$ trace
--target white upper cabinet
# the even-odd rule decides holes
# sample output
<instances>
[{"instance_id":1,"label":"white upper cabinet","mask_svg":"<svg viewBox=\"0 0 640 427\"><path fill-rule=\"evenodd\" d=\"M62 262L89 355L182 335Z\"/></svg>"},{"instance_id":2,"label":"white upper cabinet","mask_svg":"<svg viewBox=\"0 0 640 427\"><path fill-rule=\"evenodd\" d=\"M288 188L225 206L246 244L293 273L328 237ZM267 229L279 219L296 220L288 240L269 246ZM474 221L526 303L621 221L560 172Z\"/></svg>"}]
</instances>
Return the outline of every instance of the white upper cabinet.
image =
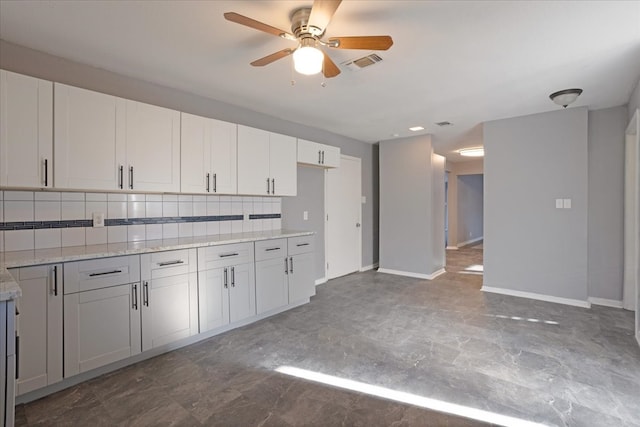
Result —
<instances>
[{"instance_id":1,"label":"white upper cabinet","mask_svg":"<svg viewBox=\"0 0 640 427\"><path fill-rule=\"evenodd\" d=\"M293 196L297 194L297 171L296 167L297 151L295 138L245 126L238 125L238 194Z\"/></svg>"},{"instance_id":2,"label":"white upper cabinet","mask_svg":"<svg viewBox=\"0 0 640 427\"><path fill-rule=\"evenodd\" d=\"M329 168L339 167L340 161L340 148L301 139L298 139L298 151L297 162L299 163Z\"/></svg>"},{"instance_id":3,"label":"white upper cabinet","mask_svg":"<svg viewBox=\"0 0 640 427\"><path fill-rule=\"evenodd\" d=\"M0 69L0 186L19 187L51 187L53 183L53 86L50 82Z\"/></svg>"},{"instance_id":4,"label":"white upper cabinet","mask_svg":"<svg viewBox=\"0 0 640 427\"><path fill-rule=\"evenodd\" d=\"M129 190L175 192L180 192L180 112L139 102L126 100L126 153Z\"/></svg>"},{"instance_id":5,"label":"white upper cabinet","mask_svg":"<svg viewBox=\"0 0 640 427\"><path fill-rule=\"evenodd\" d=\"M181 191L189 193L237 194L237 175L236 171L237 153L237 124L225 122L193 115L181 113Z\"/></svg>"},{"instance_id":6,"label":"white upper cabinet","mask_svg":"<svg viewBox=\"0 0 640 427\"><path fill-rule=\"evenodd\" d=\"M124 170L126 153L125 146L125 101L113 96L56 83L54 83L54 143L55 163L54 167L55 187L60 188L107 190L114 190L124 188L127 175Z\"/></svg>"}]
</instances>

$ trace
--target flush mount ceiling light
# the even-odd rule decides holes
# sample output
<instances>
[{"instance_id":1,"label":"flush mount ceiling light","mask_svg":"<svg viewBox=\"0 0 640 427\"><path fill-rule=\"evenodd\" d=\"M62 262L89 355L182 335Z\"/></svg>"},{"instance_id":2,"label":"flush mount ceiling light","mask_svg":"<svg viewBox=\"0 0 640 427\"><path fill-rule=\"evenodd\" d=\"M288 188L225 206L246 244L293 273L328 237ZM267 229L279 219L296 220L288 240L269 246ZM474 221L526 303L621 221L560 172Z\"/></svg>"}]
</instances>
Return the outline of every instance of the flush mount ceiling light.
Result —
<instances>
[{"instance_id":1,"label":"flush mount ceiling light","mask_svg":"<svg viewBox=\"0 0 640 427\"><path fill-rule=\"evenodd\" d=\"M474 148L467 148L458 150L458 153L463 156L470 157L483 157L484 155L484 151L483 147L478 147Z\"/></svg>"},{"instance_id":2,"label":"flush mount ceiling light","mask_svg":"<svg viewBox=\"0 0 640 427\"><path fill-rule=\"evenodd\" d=\"M311 38L303 38L301 41L300 46L293 54L294 67L297 72L306 75L313 75L321 72L325 55L317 48L315 39Z\"/></svg>"},{"instance_id":3,"label":"flush mount ceiling light","mask_svg":"<svg viewBox=\"0 0 640 427\"><path fill-rule=\"evenodd\" d=\"M424 127L420 126L413 126L415 127L410 127L409 130L415 132L417 131L424 130Z\"/></svg>"},{"instance_id":4,"label":"flush mount ceiling light","mask_svg":"<svg viewBox=\"0 0 640 427\"><path fill-rule=\"evenodd\" d=\"M567 89L559 91L553 93L549 96L551 100L555 103L564 107L565 108L570 104L574 102L583 91L582 89L575 88L573 89Z\"/></svg>"}]
</instances>

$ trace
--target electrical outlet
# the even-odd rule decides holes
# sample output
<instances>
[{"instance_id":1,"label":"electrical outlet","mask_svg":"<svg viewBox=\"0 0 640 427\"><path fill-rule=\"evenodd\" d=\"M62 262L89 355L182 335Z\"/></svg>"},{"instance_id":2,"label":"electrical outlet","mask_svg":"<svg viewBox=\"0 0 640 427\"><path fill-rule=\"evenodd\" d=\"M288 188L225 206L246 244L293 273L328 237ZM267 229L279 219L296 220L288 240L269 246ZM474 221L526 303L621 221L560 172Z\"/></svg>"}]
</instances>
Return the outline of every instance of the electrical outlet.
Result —
<instances>
[{"instance_id":1,"label":"electrical outlet","mask_svg":"<svg viewBox=\"0 0 640 427\"><path fill-rule=\"evenodd\" d=\"M563 199L563 208L566 209L571 209L571 200L570 198L568 199Z\"/></svg>"},{"instance_id":2,"label":"electrical outlet","mask_svg":"<svg viewBox=\"0 0 640 427\"><path fill-rule=\"evenodd\" d=\"M303 220L306 221L308 220L308 211L304 211L303 214Z\"/></svg>"},{"instance_id":3,"label":"electrical outlet","mask_svg":"<svg viewBox=\"0 0 640 427\"><path fill-rule=\"evenodd\" d=\"M104 227L105 214L102 212L93 212L92 216L93 222L93 227L96 228Z\"/></svg>"},{"instance_id":4,"label":"electrical outlet","mask_svg":"<svg viewBox=\"0 0 640 427\"><path fill-rule=\"evenodd\" d=\"M555 199L555 205L556 209L562 209L563 207L563 199Z\"/></svg>"}]
</instances>

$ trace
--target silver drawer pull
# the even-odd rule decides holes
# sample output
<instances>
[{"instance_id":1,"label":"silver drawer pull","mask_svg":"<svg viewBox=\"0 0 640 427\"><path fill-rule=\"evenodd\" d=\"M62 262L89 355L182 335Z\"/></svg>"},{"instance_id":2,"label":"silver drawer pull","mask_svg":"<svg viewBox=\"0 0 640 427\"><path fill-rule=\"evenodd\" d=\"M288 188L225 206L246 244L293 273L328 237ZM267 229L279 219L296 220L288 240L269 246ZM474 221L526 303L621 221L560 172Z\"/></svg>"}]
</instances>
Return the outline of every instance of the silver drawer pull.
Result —
<instances>
[{"instance_id":1,"label":"silver drawer pull","mask_svg":"<svg viewBox=\"0 0 640 427\"><path fill-rule=\"evenodd\" d=\"M298 247L307 246L310 244L308 243L303 243L295 245Z\"/></svg>"},{"instance_id":2,"label":"silver drawer pull","mask_svg":"<svg viewBox=\"0 0 640 427\"><path fill-rule=\"evenodd\" d=\"M270 251L279 250L282 248L278 247L274 247L272 248L268 248L264 250L266 251Z\"/></svg>"},{"instance_id":3,"label":"silver drawer pull","mask_svg":"<svg viewBox=\"0 0 640 427\"><path fill-rule=\"evenodd\" d=\"M122 273L122 270L112 270L112 271L97 273L91 273L90 272L89 277L93 277L106 275L113 274Z\"/></svg>"},{"instance_id":4,"label":"silver drawer pull","mask_svg":"<svg viewBox=\"0 0 640 427\"><path fill-rule=\"evenodd\" d=\"M236 252L237 253L230 253L224 254L220 254L219 257L224 258L226 257L237 256L240 254Z\"/></svg>"},{"instance_id":5,"label":"silver drawer pull","mask_svg":"<svg viewBox=\"0 0 640 427\"><path fill-rule=\"evenodd\" d=\"M174 261L162 262L158 263L158 266L166 266L173 265L182 264L185 262L182 260L176 260Z\"/></svg>"}]
</instances>

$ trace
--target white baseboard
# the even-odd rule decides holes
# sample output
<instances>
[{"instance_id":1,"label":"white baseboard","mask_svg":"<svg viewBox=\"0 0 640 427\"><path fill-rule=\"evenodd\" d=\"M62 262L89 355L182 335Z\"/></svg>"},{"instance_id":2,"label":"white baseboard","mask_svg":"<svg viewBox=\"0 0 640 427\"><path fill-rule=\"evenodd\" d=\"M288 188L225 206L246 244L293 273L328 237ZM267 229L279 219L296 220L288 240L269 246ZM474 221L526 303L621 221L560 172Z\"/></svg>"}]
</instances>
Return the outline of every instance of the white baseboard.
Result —
<instances>
[{"instance_id":1,"label":"white baseboard","mask_svg":"<svg viewBox=\"0 0 640 427\"><path fill-rule=\"evenodd\" d=\"M482 286L481 291L507 295L538 300L562 304L586 308L590 308L591 306L589 301L578 300L553 296L528 292L486 286Z\"/></svg>"},{"instance_id":2,"label":"white baseboard","mask_svg":"<svg viewBox=\"0 0 640 427\"><path fill-rule=\"evenodd\" d=\"M446 250L457 250L459 249L458 246L448 246L447 245Z\"/></svg>"},{"instance_id":3,"label":"white baseboard","mask_svg":"<svg viewBox=\"0 0 640 427\"><path fill-rule=\"evenodd\" d=\"M377 263L375 263L370 265L361 267L359 271L362 272L368 271L370 270L377 269L379 264Z\"/></svg>"},{"instance_id":4,"label":"white baseboard","mask_svg":"<svg viewBox=\"0 0 640 427\"><path fill-rule=\"evenodd\" d=\"M588 300L591 304L596 305L617 308L623 308L623 302L618 300L606 299L601 298L589 297Z\"/></svg>"},{"instance_id":5,"label":"white baseboard","mask_svg":"<svg viewBox=\"0 0 640 427\"><path fill-rule=\"evenodd\" d=\"M431 274L426 274L410 272L403 271L390 269L378 268L377 272L381 273L397 275L402 276L422 279L431 280L446 272L443 268Z\"/></svg>"},{"instance_id":6,"label":"white baseboard","mask_svg":"<svg viewBox=\"0 0 640 427\"><path fill-rule=\"evenodd\" d=\"M457 245L458 248L461 247L475 243L484 239L484 237L482 236L477 238L476 238L462 242L459 242Z\"/></svg>"},{"instance_id":7,"label":"white baseboard","mask_svg":"<svg viewBox=\"0 0 640 427\"><path fill-rule=\"evenodd\" d=\"M317 286L325 283L329 280L325 277L318 279L315 280L315 286Z\"/></svg>"}]
</instances>

